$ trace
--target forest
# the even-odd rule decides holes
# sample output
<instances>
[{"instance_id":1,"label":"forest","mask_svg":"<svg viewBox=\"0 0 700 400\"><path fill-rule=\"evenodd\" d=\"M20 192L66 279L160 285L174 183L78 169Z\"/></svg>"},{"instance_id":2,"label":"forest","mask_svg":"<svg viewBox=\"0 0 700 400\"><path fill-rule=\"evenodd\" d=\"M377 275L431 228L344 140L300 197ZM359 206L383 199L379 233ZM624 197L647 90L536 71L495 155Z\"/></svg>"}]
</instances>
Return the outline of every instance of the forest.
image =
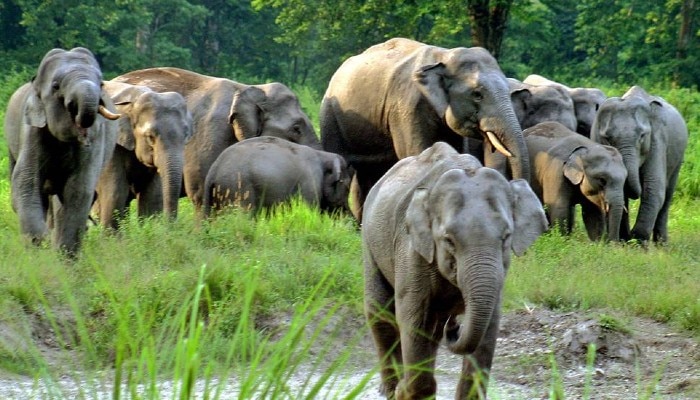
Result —
<instances>
[{"instance_id":1,"label":"forest","mask_svg":"<svg viewBox=\"0 0 700 400\"><path fill-rule=\"evenodd\" d=\"M495 55L507 76L522 79L529 74L537 73L575 86L593 82L629 86L633 84L694 88L700 84L700 4L694 0L617 1L594 0L415 0L404 2L380 0L351 0L340 2L325 0L132 0L1 0L0 5L0 62L6 71L32 71L49 48L85 46L95 53L107 78L132 70L155 66L174 66L248 83L278 81L294 87L304 85L322 94L331 75L344 59L390 37L401 36L444 47L484 46Z\"/></svg>"}]
</instances>

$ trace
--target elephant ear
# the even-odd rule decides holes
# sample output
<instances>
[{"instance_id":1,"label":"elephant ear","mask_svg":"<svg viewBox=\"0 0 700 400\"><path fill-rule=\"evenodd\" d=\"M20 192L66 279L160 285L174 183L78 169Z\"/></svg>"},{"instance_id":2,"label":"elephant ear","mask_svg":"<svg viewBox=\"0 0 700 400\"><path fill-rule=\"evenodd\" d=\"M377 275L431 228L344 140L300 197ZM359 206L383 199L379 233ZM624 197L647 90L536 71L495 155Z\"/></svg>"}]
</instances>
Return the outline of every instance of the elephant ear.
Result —
<instances>
[{"instance_id":1,"label":"elephant ear","mask_svg":"<svg viewBox=\"0 0 700 400\"><path fill-rule=\"evenodd\" d=\"M409 242L414 250L430 263L434 261L435 246L431 229L431 222L427 206L428 188L417 188L414 193L406 211L406 215L405 222L409 237Z\"/></svg>"},{"instance_id":2,"label":"elephant ear","mask_svg":"<svg viewBox=\"0 0 700 400\"><path fill-rule=\"evenodd\" d=\"M229 116L229 122L233 127L236 138L240 141L249 138L256 137L261 135L264 112L263 105L266 99L264 91L254 86L250 86L234 94L233 101Z\"/></svg>"},{"instance_id":3,"label":"elephant ear","mask_svg":"<svg viewBox=\"0 0 700 400\"><path fill-rule=\"evenodd\" d=\"M580 185L583 180L585 175L582 157L584 155L589 151L585 146L579 146L571 153L568 159L564 162L563 171L564 175L572 184L576 185Z\"/></svg>"},{"instance_id":4,"label":"elephant ear","mask_svg":"<svg viewBox=\"0 0 700 400\"><path fill-rule=\"evenodd\" d=\"M526 249L544 232L548 229L547 219L542 205L528 183L522 179L517 179L509 182L513 193L513 216L514 228L511 246L514 253L518 256L523 255Z\"/></svg>"},{"instance_id":5,"label":"elephant ear","mask_svg":"<svg viewBox=\"0 0 700 400\"><path fill-rule=\"evenodd\" d=\"M444 118L449 104L449 101L446 88L444 83L445 79L446 67L442 62L422 66L414 72L413 79L417 84L420 91L441 118Z\"/></svg>"},{"instance_id":6,"label":"elephant ear","mask_svg":"<svg viewBox=\"0 0 700 400\"><path fill-rule=\"evenodd\" d=\"M117 120L119 132L116 143L130 151L134 151L135 147L135 139L132 124L132 115L131 113L133 105L131 98L123 97L119 98L115 97L113 100L118 112L122 114L122 117Z\"/></svg>"},{"instance_id":7,"label":"elephant ear","mask_svg":"<svg viewBox=\"0 0 700 400\"><path fill-rule=\"evenodd\" d=\"M523 88L518 88L511 91L511 102L517 117L519 120L523 120L528 110L528 104L532 95L531 91L527 88L521 87Z\"/></svg>"},{"instance_id":8,"label":"elephant ear","mask_svg":"<svg viewBox=\"0 0 700 400\"><path fill-rule=\"evenodd\" d=\"M29 89L29 94L26 101L25 122L29 125L35 127L42 128L46 126L46 117L43 104L32 85Z\"/></svg>"}]
</instances>

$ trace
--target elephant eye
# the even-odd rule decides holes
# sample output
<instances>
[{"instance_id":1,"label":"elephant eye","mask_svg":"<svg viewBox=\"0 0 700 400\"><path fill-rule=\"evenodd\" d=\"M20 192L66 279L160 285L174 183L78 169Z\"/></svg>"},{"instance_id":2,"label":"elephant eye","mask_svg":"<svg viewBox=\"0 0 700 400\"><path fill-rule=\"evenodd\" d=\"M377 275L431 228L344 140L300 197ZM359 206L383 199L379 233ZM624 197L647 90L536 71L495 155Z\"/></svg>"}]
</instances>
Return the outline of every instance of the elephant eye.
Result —
<instances>
[{"instance_id":1,"label":"elephant eye","mask_svg":"<svg viewBox=\"0 0 700 400\"><path fill-rule=\"evenodd\" d=\"M150 146L154 146L155 144L155 136L150 134L148 136L147 134L145 138L147 143Z\"/></svg>"},{"instance_id":2,"label":"elephant eye","mask_svg":"<svg viewBox=\"0 0 700 400\"><path fill-rule=\"evenodd\" d=\"M472 96L475 101L479 101L483 100L483 93L479 90L474 90L472 94Z\"/></svg>"},{"instance_id":3,"label":"elephant eye","mask_svg":"<svg viewBox=\"0 0 700 400\"><path fill-rule=\"evenodd\" d=\"M60 88L60 82L56 81L53 81L52 84L52 88L54 91L58 91Z\"/></svg>"},{"instance_id":4,"label":"elephant eye","mask_svg":"<svg viewBox=\"0 0 700 400\"><path fill-rule=\"evenodd\" d=\"M301 133L301 126L299 124L295 124L292 128L295 134L300 135Z\"/></svg>"}]
</instances>

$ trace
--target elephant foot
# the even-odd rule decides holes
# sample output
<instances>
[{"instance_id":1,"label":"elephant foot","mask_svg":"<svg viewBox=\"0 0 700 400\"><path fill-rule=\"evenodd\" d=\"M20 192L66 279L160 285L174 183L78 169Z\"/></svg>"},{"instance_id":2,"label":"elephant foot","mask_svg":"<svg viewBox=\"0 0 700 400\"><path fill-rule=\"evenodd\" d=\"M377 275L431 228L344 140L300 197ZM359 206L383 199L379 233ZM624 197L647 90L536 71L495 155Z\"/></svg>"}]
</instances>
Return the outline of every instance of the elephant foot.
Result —
<instances>
[{"instance_id":1,"label":"elephant foot","mask_svg":"<svg viewBox=\"0 0 700 400\"><path fill-rule=\"evenodd\" d=\"M408 400L419 399L434 398L437 390L437 383L433 376L424 373L420 375L401 379L395 391L396 395L395 396L396 400Z\"/></svg>"}]
</instances>

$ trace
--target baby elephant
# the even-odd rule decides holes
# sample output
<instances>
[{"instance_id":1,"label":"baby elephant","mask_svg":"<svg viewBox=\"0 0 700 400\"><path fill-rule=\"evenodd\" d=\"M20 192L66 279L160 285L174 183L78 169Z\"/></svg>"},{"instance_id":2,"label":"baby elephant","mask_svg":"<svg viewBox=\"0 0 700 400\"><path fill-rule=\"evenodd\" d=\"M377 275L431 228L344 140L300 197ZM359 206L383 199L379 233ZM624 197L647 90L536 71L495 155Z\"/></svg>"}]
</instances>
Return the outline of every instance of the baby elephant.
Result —
<instances>
[{"instance_id":1,"label":"baby elephant","mask_svg":"<svg viewBox=\"0 0 700 400\"><path fill-rule=\"evenodd\" d=\"M602 238L606 229L608 239L615 241L619 240L620 227L625 206L624 195L624 185L627 175L621 154L613 147L599 144L571 130L556 122L544 122L523 131L531 162L531 186L544 205L551 223L558 224L562 234L569 234L573 228L575 204L581 205L583 219L589 238L594 241Z\"/></svg>"},{"instance_id":2,"label":"baby elephant","mask_svg":"<svg viewBox=\"0 0 700 400\"><path fill-rule=\"evenodd\" d=\"M417 156L404 158L392 167L369 192L364 207L362 222L362 237L365 283L365 311L381 364L382 393L389 398L404 399L434 398L437 389L433 371L439 344L443 336L451 352L465 356L456 398L476 398L478 393L485 394L499 329L502 291L512 252L520 256L547 227L546 217L539 201L525 180L508 181L497 171L484 167L471 155L459 153L443 142L438 142Z\"/></svg>"},{"instance_id":3,"label":"baby elephant","mask_svg":"<svg viewBox=\"0 0 700 400\"><path fill-rule=\"evenodd\" d=\"M219 210L228 205L232 205L257 211L283 202L298 194L309 204L318 205L324 211L348 211L348 198L351 175L345 160L340 155L315 149L275 137L258 137L241 141L232 145L222 152L211 166L205 181L205 193L203 205L204 215L209 216L213 210Z\"/></svg>"}]
</instances>

